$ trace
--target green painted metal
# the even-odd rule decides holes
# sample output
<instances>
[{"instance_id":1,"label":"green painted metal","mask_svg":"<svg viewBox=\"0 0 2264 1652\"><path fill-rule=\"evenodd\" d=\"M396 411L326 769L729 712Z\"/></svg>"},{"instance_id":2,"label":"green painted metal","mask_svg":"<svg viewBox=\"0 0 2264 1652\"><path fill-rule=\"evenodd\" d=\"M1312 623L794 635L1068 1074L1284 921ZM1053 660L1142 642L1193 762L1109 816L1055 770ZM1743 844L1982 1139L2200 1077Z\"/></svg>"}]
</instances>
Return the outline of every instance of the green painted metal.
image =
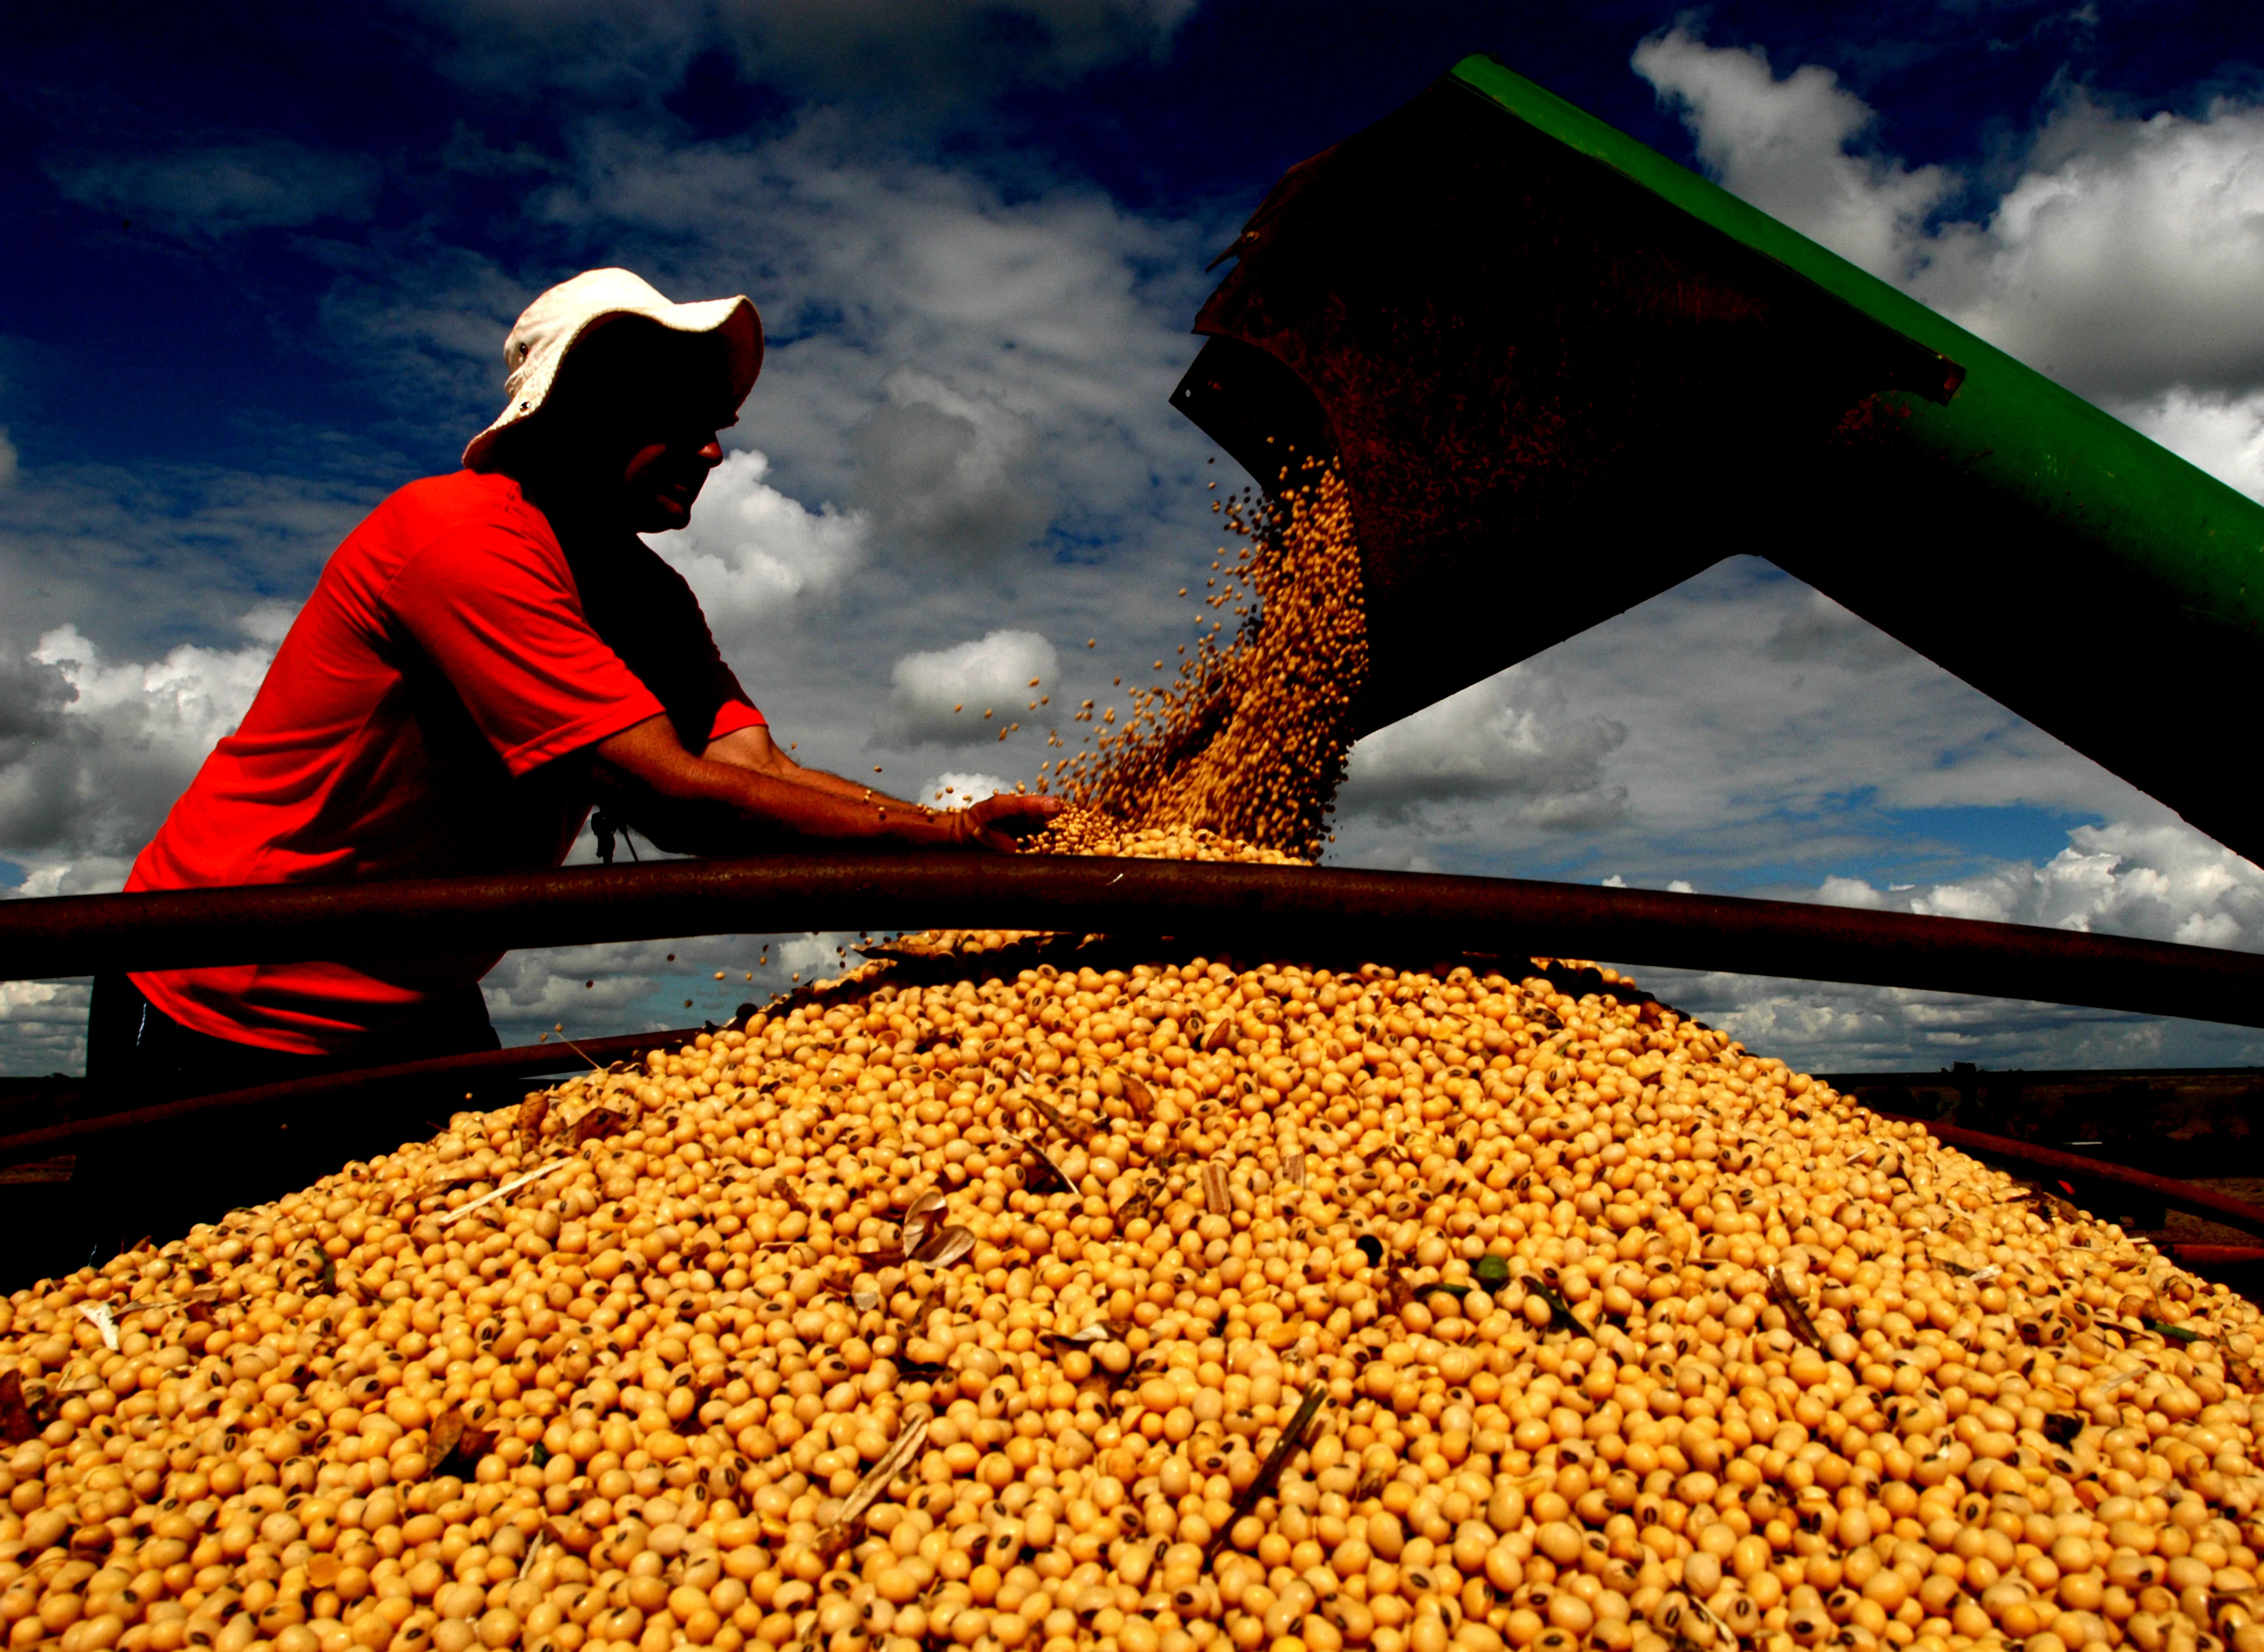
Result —
<instances>
[{"instance_id":1,"label":"green painted metal","mask_svg":"<svg viewBox=\"0 0 2264 1652\"><path fill-rule=\"evenodd\" d=\"M1909 413L1902 436L1992 490L2008 490L2025 497L2043 518L2078 533L2179 595L2189 612L2253 636L2264 630L2264 505L2260 505L1918 301L1723 189L1482 54L1459 62L1450 76L1514 117L1799 275L1855 308L1965 369L1963 382L1944 405L1899 391L1891 395Z\"/></svg>"}]
</instances>

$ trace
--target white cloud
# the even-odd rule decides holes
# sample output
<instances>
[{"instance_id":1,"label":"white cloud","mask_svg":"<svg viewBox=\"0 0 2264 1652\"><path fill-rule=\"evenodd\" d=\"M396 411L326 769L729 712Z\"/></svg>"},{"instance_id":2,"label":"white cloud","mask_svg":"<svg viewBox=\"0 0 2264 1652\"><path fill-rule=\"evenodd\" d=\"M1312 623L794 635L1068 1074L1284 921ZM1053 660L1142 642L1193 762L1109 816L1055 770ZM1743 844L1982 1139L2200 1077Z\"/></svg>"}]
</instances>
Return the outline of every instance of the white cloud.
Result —
<instances>
[{"instance_id":1,"label":"white cloud","mask_svg":"<svg viewBox=\"0 0 2264 1652\"><path fill-rule=\"evenodd\" d=\"M232 641L247 607L310 591L325 559L387 488L401 481L395 457L370 460L366 475L309 461L308 475L250 473L167 464L40 466L0 495L0 661L21 658L42 632L73 623L114 657L151 659L181 641Z\"/></svg>"},{"instance_id":2,"label":"white cloud","mask_svg":"<svg viewBox=\"0 0 2264 1652\"><path fill-rule=\"evenodd\" d=\"M1885 905L1885 895L1863 879L1834 875L1827 875L1818 888L1818 898L1822 904L1866 909L1880 909Z\"/></svg>"},{"instance_id":3,"label":"white cloud","mask_svg":"<svg viewBox=\"0 0 2264 1652\"><path fill-rule=\"evenodd\" d=\"M279 646L297 617L301 605L272 598L257 604L241 617L237 626L244 634L272 649Z\"/></svg>"},{"instance_id":4,"label":"white cloud","mask_svg":"<svg viewBox=\"0 0 2264 1652\"><path fill-rule=\"evenodd\" d=\"M896 742L950 743L997 743L1001 730L1014 721L1035 722L1026 710L1028 701L1056 690L1059 660L1054 646L1041 634L1002 628L951 648L907 655L896 661L891 671L892 689L877 729L882 738ZM1038 689L1028 686L1032 678L1041 681Z\"/></svg>"},{"instance_id":5,"label":"white cloud","mask_svg":"<svg viewBox=\"0 0 2264 1652\"><path fill-rule=\"evenodd\" d=\"M1936 886L1906 902L1912 912L2122 934L2246 950L2264 950L2264 872L2181 823L2137 824L2121 822L2071 830L2069 846L2042 866L2020 864L1967 880Z\"/></svg>"},{"instance_id":6,"label":"white cloud","mask_svg":"<svg viewBox=\"0 0 2264 1652\"><path fill-rule=\"evenodd\" d=\"M1809 1070L1931 1069L1961 1059L1995 1068L2242 1064L2264 1060L2264 1035L2254 1029L2170 1021L2107 1011L1939 993L1645 966L1639 959L1626 966L1644 988L1747 1043ZM2063 928L2264 951L2264 873L2181 824L2121 822L2071 830L2064 851L2040 863L2021 863L1919 888L1881 889L1860 877L1827 876L1814 895L1821 904Z\"/></svg>"},{"instance_id":7,"label":"white cloud","mask_svg":"<svg viewBox=\"0 0 2264 1652\"><path fill-rule=\"evenodd\" d=\"M1805 585L1753 557L1733 558L1542 654L1495 683L1503 705L1537 718L1543 752L1562 750L1564 780L1535 794L1535 766L1520 770L1512 743L1491 737L1506 791L1470 779L1467 796L1392 808L1348 786L1333 859L1363 866L1401 866L1418 851L1459 872L1592 878L1614 871L1646 888L1683 876L1711 888L1748 888L1753 866L1810 866L1818 880L1837 863L1912 851L1912 811L2012 806L2150 823L2174 818L2163 807ZM1441 740L1438 763L1448 779L1485 747L1485 719L1473 716L1474 731ZM1557 811L1608 803L1610 811L1577 833L1548 830ZM1456 699L1488 705L1473 688Z\"/></svg>"},{"instance_id":8,"label":"white cloud","mask_svg":"<svg viewBox=\"0 0 2264 1652\"><path fill-rule=\"evenodd\" d=\"M686 528L653 536L650 543L690 583L728 653L732 641L796 617L806 604L832 595L867 557L869 522L861 511L838 512L829 504L814 512L766 482L770 460L758 451L729 453L707 482Z\"/></svg>"},{"instance_id":9,"label":"white cloud","mask_svg":"<svg viewBox=\"0 0 2264 1652\"><path fill-rule=\"evenodd\" d=\"M112 662L72 624L43 634L11 683L29 688L14 714L0 714L0 735L14 725L24 732L0 746L0 852L28 868L25 893L55 893L121 881L127 861L141 848L206 756L241 720L272 659L279 610L263 604L243 617L255 641L236 650L181 644L156 662Z\"/></svg>"},{"instance_id":10,"label":"white cloud","mask_svg":"<svg viewBox=\"0 0 2264 1652\"><path fill-rule=\"evenodd\" d=\"M1962 1059L1988 1069L2100 1068L2252 1064L2264 1059L2264 1037L2254 1029L2162 1020L2120 1013L1940 993L1662 967L1616 960L1645 989L1760 1051L1810 1072L1885 1070L1935 1071Z\"/></svg>"},{"instance_id":11,"label":"white cloud","mask_svg":"<svg viewBox=\"0 0 2264 1652\"><path fill-rule=\"evenodd\" d=\"M89 991L82 982L0 982L0 1052L11 1073L61 1073L82 1071Z\"/></svg>"},{"instance_id":12,"label":"white cloud","mask_svg":"<svg viewBox=\"0 0 2264 1652\"><path fill-rule=\"evenodd\" d=\"M2021 862L1922 889L1879 890L1862 878L1826 877L1815 895L1822 904L1883 910L1890 894L1906 894L1894 907L1929 917L2035 925L2249 951L2264 951L2264 872L2181 822L2113 822L2069 830L2067 848L2042 863Z\"/></svg>"},{"instance_id":13,"label":"white cloud","mask_svg":"<svg viewBox=\"0 0 2264 1652\"><path fill-rule=\"evenodd\" d=\"M899 367L886 380L887 399L854 433L852 447L861 465L853 497L873 511L882 541L900 554L940 554L962 562L1020 547L1044 526L1052 511L1028 462L1034 445L1032 422L990 397L961 395L926 373Z\"/></svg>"},{"instance_id":14,"label":"white cloud","mask_svg":"<svg viewBox=\"0 0 2264 1652\"><path fill-rule=\"evenodd\" d=\"M1938 166L1910 170L1891 157L1860 151L1876 119L1869 108L1823 67L1810 64L1776 80L1762 51L1710 47L1680 26L1640 44L1631 64L1683 118L1696 137L1700 159L1727 188L1883 278L1906 275L1927 214L1952 186L1952 178Z\"/></svg>"},{"instance_id":15,"label":"white cloud","mask_svg":"<svg viewBox=\"0 0 2264 1652\"><path fill-rule=\"evenodd\" d=\"M192 764L198 764L239 721L265 676L276 641L264 639L232 652L183 644L157 663L107 664L75 626L65 625L43 634L29 656L35 663L56 667L72 692L66 714L98 721L130 736L138 747ZM246 627L273 635L275 610L264 606L245 615Z\"/></svg>"},{"instance_id":16,"label":"white cloud","mask_svg":"<svg viewBox=\"0 0 2264 1652\"><path fill-rule=\"evenodd\" d=\"M257 143L207 147L152 154L59 155L48 157L46 169L65 197L84 206L137 216L178 234L212 237L246 228L295 227L330 219L361 220L372 214L382 173L372 157L314 150L281 139Z\"/></svg>"},{"instance_id":17,"label":"white cloud","mask_svg":"<svg viewBox=\"0 0 2264 1652\"><path fill-rule=\"evenodd\" d=\"M59 983L31 981L0 981L0 1018L11 1018L51 1006L64 989Z\"/></svg>"},{"instance_id":18,"label":"white cloud","mask_svg":"<svg viewBox=\"0 0 2264 1652\"><path fill-rule=\"evenodd\" d=\"M2145 120L2117 119L2079 93L2037 134L2026 170L1985 224L1948 226L1931 246L1912 290L1985 338L2088 395L2139 398L2173 385L2220 391L2253 388L2264 374L2264 319L2255 298L2264 274L2264 112L2220 101L2198 120L2163 112Z\"/></svg>"},{"instance_id":19,"label":"white cloud","mask_svg":"<svg viewBox=\"0 0 2264 1652\"><path fill-rule=\"evenodd\" d=\"M1956 179L1939 166L1909 170L1896 158L1862 149L1873 112L1815 64L1776 80L1760 52L1709 47L1680 27L1638 47L1633 62L1693 131L1701 160L1727 187L1874 272L1895 280L1985 339L2116 411L2133 410L2143 428L2238 486L2255 486L2254 424L2195 417L2195 405L2229 412L2264 380L2264 311L2254 296L2264 283L2264 111L2219 99L2197 118L2164 112L2142 120L2117 116L2077 90L2028 140L2021 172L1985 219L1929 225L1927 215L1951 198ZM2183 407L2162 399L2180 387L2189 394Z\"/></svg>"},{"instance_id":20,"label":"white cloud","mask_svg":"<svg viewBox=\"0 0 2264 1652\"><path fill-rule=\"evenodd\" d=\"M2264 390L2220 394L2175 387L2157 395L2133 402L2108 402L2109 410L2159 444L2251 497L2264 502Z\"/></svg>"},{"instance_id":21,"label":"white cloud","mask_svg":"<svg viewBox=\"0 0 2264 1652\"><path fill-rule=\"evenodd\" d=\"M1603 763L1627 739L1627 727L1608 718L1571 712L1563 693L1541 670L1527 664L1474 685L1357 742L1351 754L1339 809L1401 822L1422 811L1484 801L1489 811L1506 814L1524 823L1560 830L1593 829L1613 821L1625 810L1626 791L1607 780Z\"/></svg>"},{"instance_id":22,"label":"white cloud","mask_svg":"<svg viewBox=\"0 0 2264 1652\"><path fill-rule=\"evenodd\" d=\"M991 773L947 772L937 775L919 794L918 801L946 808L967 807L998 793L1012 790L1012 783Z\"/></svg>"}]
</instances>

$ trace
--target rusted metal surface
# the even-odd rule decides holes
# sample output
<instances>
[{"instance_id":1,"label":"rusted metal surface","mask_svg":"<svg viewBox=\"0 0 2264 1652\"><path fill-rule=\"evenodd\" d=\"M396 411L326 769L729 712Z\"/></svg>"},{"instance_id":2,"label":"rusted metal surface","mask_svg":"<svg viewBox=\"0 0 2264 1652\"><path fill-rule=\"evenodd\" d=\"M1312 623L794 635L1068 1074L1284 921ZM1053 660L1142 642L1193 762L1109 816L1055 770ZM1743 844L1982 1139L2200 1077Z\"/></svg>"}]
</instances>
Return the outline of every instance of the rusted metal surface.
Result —
<instances>
[{"instance_id":1,"label":"rusted metal surface","mask_svg":"<svg viewBox=\"0 0 2264 1652\"><path fill-rule=\"evenodd\" d=\"M2242 1231L2264 1235L2264 1209L2195 1185L2142 1172L2115 1163L1930 1120L1911 1119L1943 1141L1974 1153L2062 1176L2115 1184L2146 1192L2171 1208L2184 1210Z\"/></svg>"},{"instance_id":2,"label":"rusted metal surface","mask_svg":"<svg viewBox=\"0 0 2264 1652\"><path fill-rule=\"evenodd\" d=\"M24 1164L76 1152L87 1141L119 1132L201 1120L222 1128L250 1114L291 1109L314 1104L367 1105L388 1090L409 1090L416 1096L412 1125L421 1133L427 1096L435 1081L466 1082L567 1072L629 1058L653 1047L679 1046L704 1030L696 1028L645 1032L489 1051L329 1073L292 1081L104 1112L101 1095L79 1091L72 1102L74 1116L0 1136L0 1166Z\"/></svg>"},{"instance_id":3,"label":"rusted metal surface","mask_svg":"<svg viewBox=\"0 0 2264 1652\"><path fill-rule=\"evenodd\" d=\"M701 935L978 927L1194 938L1216 950L1312 957L1564 956L1999 996L2264 1025L2264 956L2034 927L1756 900L1525 880L1354 870L1062 857L856 855L679 861L441 879L38 899L0 903L0 977L19 979L253 961L420 955Z\"/></svg>"},{"instance_id":4,"label":"rusted metal surface","mask_svg":"<svg viewBox=\"0 0 2264 1652\"><path fill-rule=\"evenodd\" d=\"M1994 1069L1959 1061L1947 1070L1817 1074L1835 1089L1879 1112L1927 1119L2057 1148L2172 1177L2216 1183L2232 1177L2264 1179L2264 1068L2064 1069ZM2132 1217L2158 1207L2142 1200L2123 1208Z\"/></svg>"},{"instance_id":5,"label":"rusted metal surface","mask_svg":"<svg viewBox=\"0 0 2264 1652\"><path fill-rule=\"evenodd\" d=\"M2173 1261L2181 1265L2198 1268L2210 1268L2250 1265L2264 1262L2264 1246L2256 1246L2178 1242L2163 1242L2156 1247Z\"/></svg>"},{"instance_id":6,"label":"rusted metal surface","mask_svg":"<svg viewBox=\"0 0 2264 1652\"><path fill-rule=\"evenodd\" d=\"M1473 56L1402 107L1286 173L1230 248L1236 261L1194 322L1209 339L1172 399L1271 492L1316 454L1340 464L1361 549L1370 673L1352 714L1364 735L1653 597L1727 555L1760 554L2169 807L2236 852L2264 861L2264 829L2214 709L2249 704L2264 658L2264 509L1872 275L1494 62ZM2099 634L2101 597L2113 606L2111 659L2066 641Z\"/></svg>"},{"instance_id":7,"label":"rusted metal surface","mask_svg":"<svg viewBox=\"0 0 2264 1652\"><path fill-rule=\"evenodd\" d=\"M1271 492L1314 454L1340 463L1359 528L1372 666L1353 714L1364 734L1590 627L1755 542L1754 482L1782 464L1818 464L1854 407L1899 387L1943 400L1956 368L1795 272L1448 78L1375 125L1293 169L1276 184L1231 248L1236 261L1194 323L1208 341L1172 400Z\"/></svg>"}]
</instances>

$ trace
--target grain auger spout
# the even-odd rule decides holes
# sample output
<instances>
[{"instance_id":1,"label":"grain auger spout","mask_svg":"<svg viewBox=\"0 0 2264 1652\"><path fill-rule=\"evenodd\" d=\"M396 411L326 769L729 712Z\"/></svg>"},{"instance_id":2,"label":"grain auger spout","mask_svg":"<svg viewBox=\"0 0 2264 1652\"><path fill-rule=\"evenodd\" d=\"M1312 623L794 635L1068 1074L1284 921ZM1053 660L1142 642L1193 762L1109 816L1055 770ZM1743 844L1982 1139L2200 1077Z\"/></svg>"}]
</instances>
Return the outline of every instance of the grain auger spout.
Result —
<instances>
[{"instance_id":1,"label":"grain auger spout","mask_svg":"<svg viewBox=\"0 0 2264 1652\"><path fill-rule=\"evenodd\" d=\"M1362 733L1386 725L1741 552L1765 555L2256 860L2264 855L2236 721L2264 673L2264 509L1883 282L1486 57L1469 57L1397 112L1285 174L1229 250L1236 262L1195 321L1206 343L1173 401L1271 490L1307 455L1334 456L1350 490L1366 584L1371 666L1356 714Z\"/></svg>"}]
</instances>

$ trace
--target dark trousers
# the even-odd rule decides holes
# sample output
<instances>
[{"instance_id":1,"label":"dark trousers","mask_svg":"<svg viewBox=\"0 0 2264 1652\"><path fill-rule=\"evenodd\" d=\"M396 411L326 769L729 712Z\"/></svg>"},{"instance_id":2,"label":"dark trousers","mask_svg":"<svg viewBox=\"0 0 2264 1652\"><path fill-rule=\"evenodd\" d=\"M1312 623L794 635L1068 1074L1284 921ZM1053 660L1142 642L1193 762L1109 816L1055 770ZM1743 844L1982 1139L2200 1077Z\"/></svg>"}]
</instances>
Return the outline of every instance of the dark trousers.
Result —
<instances>
[{"instance_id":1,"label":"dark trousers","mask_svg":"<svg viewBox=\"0 0 2264 1652\"><path fill-rule=\"evenodd\" d=\"M428 1134L452 1112L481 1102L467 1101L462 1080L442 1078L373 1095L200 1115L131 1128L90 1140L79 1153L72 1177L73 1206L56 1272L104 1260L146 1238L162 1244L238 1206L271 1200L315 1182L352 1159L366 1159ZM500 1046L477 988L435 1003L414 1024L387 1035L382 1047L341 1057L302 1056L200 1034L165 1017L122 974L96 977L90 1012L87 1066L91 1109L106 1112L351 1069L495 1049Z\"/></svg>"}]
</instances>

